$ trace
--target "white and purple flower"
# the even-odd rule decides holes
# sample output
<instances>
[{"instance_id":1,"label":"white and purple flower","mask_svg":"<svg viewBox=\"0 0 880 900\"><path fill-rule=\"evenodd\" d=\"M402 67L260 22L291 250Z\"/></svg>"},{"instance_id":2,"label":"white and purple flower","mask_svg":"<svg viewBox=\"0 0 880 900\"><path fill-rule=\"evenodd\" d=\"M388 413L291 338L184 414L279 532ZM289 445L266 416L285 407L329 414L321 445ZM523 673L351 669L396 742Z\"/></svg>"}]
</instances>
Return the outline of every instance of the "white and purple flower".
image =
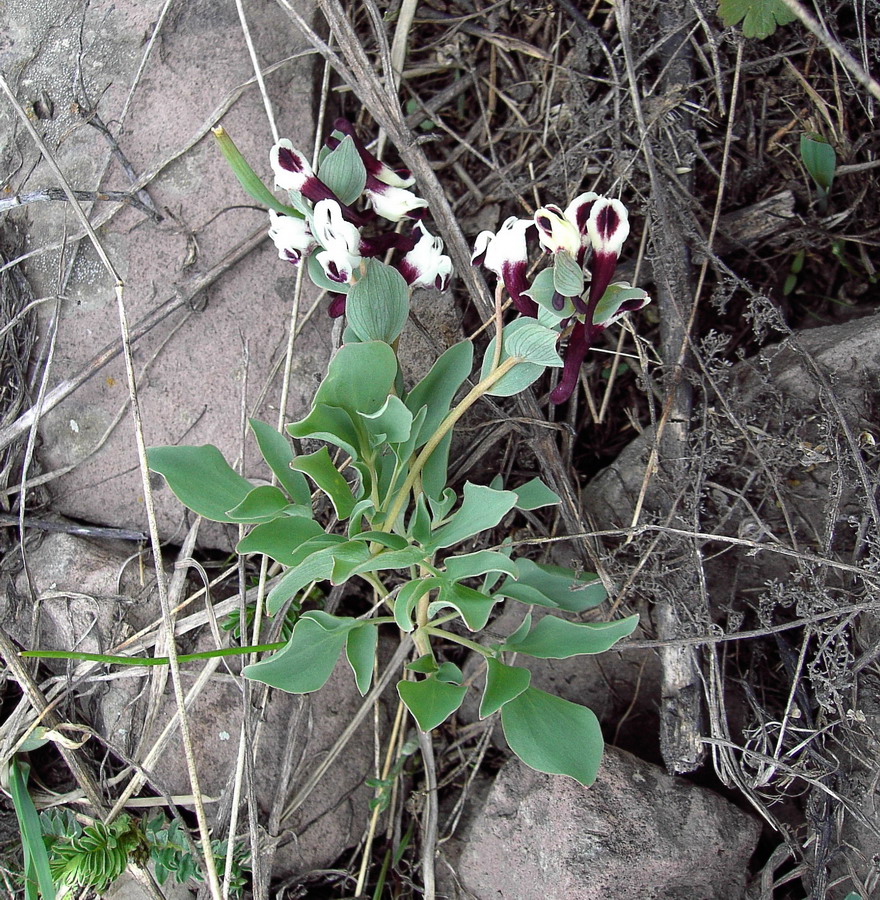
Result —
<instances>
[{"instance_id":1,"label":"white and purple flower","mask_svg":"<svg viewBox=\"0 0 880 900\"><path fill-rule=\"evenodd\" d=\"M444 291L454 270L450 257L443 254L444 244L441 238L430 234L422 223L418 221L413 228L413 235L417 240L412 249L402 257L398 265L399 270L408 284L412 286L434 287L438 290Z\"/></svg>"},{"instance_id":2,"label":"white and purple flower","mask_svg":"<svg viewBox=\"0 0 880 900\"><path fill-rule=\"evenodd\" d=\"M473 265L482 264L502 280L514 304L521 314L531 317L537 317L537 304L523 293L529 287L526 275L528 259L528 250L526 240L526 232L535 225L531 219L521 219L514 216L507 219L496 234L490 231L481 232L476 238L472 260Z\"/></svg>"},{"instance_id":3,"label":"white and purple flower","mask_svg":"<svg viewBox=\"0 0 880 900\"><path fill-rule=\"evenodd\" d=\"M360 252L361 235L358 228L344 218L340 205L336 200L325 199L317 202L313 211L311 227L316 240L324 249L315 256L328 279L337 283L351 283L354 273L359 269L362 259Z\"/></svg>"},{"instance_id":4,"label":"white and purple flower","mask_svg":"<svg viewBox=\"0 0 880 900\"><path fill-rule=\"evenodd\" d=\"M297 265L307 253L317 244L306 220L269 210L270 222L269 235L278 250L280 258Z\"/></svg>"}]
</instances>

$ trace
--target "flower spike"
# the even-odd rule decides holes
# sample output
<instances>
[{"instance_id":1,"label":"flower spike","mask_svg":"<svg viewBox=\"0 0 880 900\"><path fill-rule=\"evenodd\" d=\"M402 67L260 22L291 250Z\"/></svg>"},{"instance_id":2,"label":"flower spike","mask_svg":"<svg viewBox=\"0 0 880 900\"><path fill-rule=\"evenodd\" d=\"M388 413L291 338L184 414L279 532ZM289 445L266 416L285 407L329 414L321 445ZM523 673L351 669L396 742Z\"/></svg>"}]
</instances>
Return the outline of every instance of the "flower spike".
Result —
<instances>
[{"instance_id":1,"label":"flower spike","mask_svg":"<svg viewBox=\"0 0 880 900\"><path fill-rule=\"evenodd\" d=\"M490 231L481 232L476 239L471 263L475 265L481 264L501 278L514 304L521 314L535 318L538 310L537 304L522 293L529 287L526 275L528 252L526 241L526 232L536 223L529 219L520 219L514 216L507 219L496 234Z\"/></svg>"},{"instance_id":2,"label":"flower spike","mask_svg":"<svg viewBox=\"0 0 880 900\"><path fill-rule=\"evenodd\" d=\"M451 258L442 254L444 246L443 240L430 234L420 221L413 227L413 233L418 239L413 249L402 258L398 266L399 270L408 284L415 286L432 286L441 291L445 291L453 271Z\"/></svg>"}]
</instances>

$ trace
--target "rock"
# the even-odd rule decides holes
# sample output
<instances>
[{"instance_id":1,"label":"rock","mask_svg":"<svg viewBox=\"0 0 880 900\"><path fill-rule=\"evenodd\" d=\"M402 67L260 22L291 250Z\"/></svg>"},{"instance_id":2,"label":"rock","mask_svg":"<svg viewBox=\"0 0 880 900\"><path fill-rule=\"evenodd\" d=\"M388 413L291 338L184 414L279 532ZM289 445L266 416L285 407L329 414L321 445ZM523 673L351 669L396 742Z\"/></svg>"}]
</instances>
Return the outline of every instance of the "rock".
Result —
<instances>
[{"instance_id":1,"label":"rock","mask_svg":"<svg viewBox=\"0 0 880 900\"><path fill-rule=\"evenodd\" d=\"M288 800L303 786L317 762L324 758L362 703L346 660L342 659L328 682L320 691L303 697L272 690L264 713L253 718L259 721L260 736L255 765L260 821L265 823L280 790L286 787ZM368 716L306 801L289 819L282 822L282 842L273 859L273 877L297 876L328 865L359 840L368 823L373 792L364 782L373 772L372 716ZM241 683L218 670L190 709L189 720L202 792L208 796L219 799L234 773L239 744L242 710ZM172 794L192 793L178 733L174 735L151 772L153 783ZM169 690L157 721L160 727L174 714L175 707ZM286 786L282 780L283 763L289 753L293 763L293 776ZM208 804L209 817L216 816L217 803ZM186 689L191 685L195 672L186 675Z\"/></svg>"},{"instance_id":2,"label":"rock","mask_svg":"<svg viewBox=\"0 0 880 900\"><path fill-rule=\"evenodd\" d=\"M484 805L471 816L458 835L459 858L449 860L462 887L478 900L526 900L538 897L547 900L738 900L744 895L748 864L761 831L756 821L714 793L677 778L622 751L609 747L594 786L585 789L571 779L537 773L513 759L502 767Z\"/></svg>"},{"instance_id":3,"label":"rock","mask_svg":"<svg viewBox=\"0 0 880 900\"><path fill-rule=\"evenodd\" d=\"M263 212L238 208L253 203L239 186L208 132L189 150L185 146L203 126L222 123L259 174L270 184L268 152L273 140L257 87L240 88L254 75L235 7L199 0L171 10L131 97L123 126L119 121L154 26L156 11L135 0L42 2L11 2L5 18L9 36L0 46L0 59L22 102L34 101L34 120L74 189L129 191L132 182L117 161L95 115L108 127L137 177L180 153L139 193L163 218L157 222L142 210L124 205L106 222L113 203L99 202L92 213L102 242L125 283L125 304L131 326L187 288L268 221ZM275 366L284 352L295 274L266 240L192 301L170 313L136 344L135 359L147 445L214 443L232 460L240 453L241 405L256 417L275 422L281 377ZM40 458L45 469L65 472L51 483L54 511L90 522L144 529L143 488L131 429L126 375L118 356L42 417ZM26 273L36 296L63 295L49 389L76 374L102 347L118 338L120 329L112 281L87 240L75 252L70 239L80 228L67 202L34 203L16 211L30 235ZM265 77L280 131L305 148L312 145L312 55L286 62ZM329 358L331 326L322 305L304 326L297 342L287 416L290 421L304 412ZM9 189L17 195L58 183L8 106L0 108L0 157L14 173ZM277 5L262 5L248 11L250 30L264 67L304 50L305 41ZM163 538L178 535L185 512L159 479L155 500ZM236 537L210 527L199 536L205 544L228 547ZM251 443L247 454L252 472L266 477ZM42 305L44 333L50 327L52 303ZM304 314L317 294L306 292L301 309ZM225 115L215 111L227 100L233 101ZM70 280L58 278L72 262ZM63 261L58 245L67 238Z\"/></svg>"}]
</instances>

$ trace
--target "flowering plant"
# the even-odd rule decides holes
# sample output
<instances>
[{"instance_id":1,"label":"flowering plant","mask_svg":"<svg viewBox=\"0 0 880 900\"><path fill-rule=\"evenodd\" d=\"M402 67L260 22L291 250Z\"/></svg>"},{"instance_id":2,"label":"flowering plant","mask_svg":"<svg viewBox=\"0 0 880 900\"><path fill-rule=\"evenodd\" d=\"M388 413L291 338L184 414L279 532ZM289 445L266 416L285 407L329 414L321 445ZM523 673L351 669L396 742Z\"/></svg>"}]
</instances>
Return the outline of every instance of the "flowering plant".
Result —
<instances>
[{"instance_id":1,"label":"flowering plant","mask_svg":"<svg viewBox=\"0 0 880 900\"><path fill-rule=\"evenodd\" d=\"M603 746L599 724L591 710L532 687L530 670L511 662L510 655L552 659L604 652L635 629L637 616L609 622L572 621L564 616L596 608L607 595L596 576L515 556L509 541L487 550L475 540L516 514L557 504L560 498L537 478L516 485L465 483L460 494L446 483L452 430L465 411L484 395L509 396L525 389L550 367L563 367L563 381L554 399L569 395L585 348L605 326L647 300L643 292L609 282L627 229L626 212L619 202L584 193L564 211L547 205L530 220L509 219L498 233L478 236L476 256L500 276L521 315L500 330L486 350L477 382L467 389L475 353L473 342L463 341L444 351L417 385L405 385L396 350L407 321L412 290L420 285L446 289L453 265L424 222L428 204L411 190L414 179L377 161L345 120L338 121L314 168L286 139L278 142L269 154L277 187L286 193L284 202L267 190L221 131L220 144L244 188L269 208L271 237L282 260L305 267L314 283L332 293L330 315L347 317L343 339L305 417L287 426L288 435L321 444L315 451L297 456L287 438L262 422L251 420L254 437L272 475L272 483L253 484L235 472L214 446L151 448L147 459L185 505L204 517L251 528L237 546L239 554L265 554L285 568L265 598L270 616L294 609L297 618L287 641L261 648L278 651L244 668L245 677L297 694L321 689L344 652L362 695L372 683L379 628L391 626L416 649L396 692L423 733L438 727L458 709L469 689L460 668L443 654L452 645L480 655L486 675L478 712L484 718L499 712L507 744L526 764L542 772L565 774L587 785L595 779ZM358 580L373 593L374 603L360 614L341 616L303 606L313 584L326 579L336 585ZM478 638L500 602L521 606L522 622L507 638ZM534 229L554 263L527 283L526 236ZM328 530L315 518L323 496L332 506L337 526ZM555 349L562 333L569 334L565 364ZM550 612L534 624L531 609L537 605ZM342 451L334 461L327 445ZM582 268L590 247L589 273Z\"/></svg>"}]
</instances>

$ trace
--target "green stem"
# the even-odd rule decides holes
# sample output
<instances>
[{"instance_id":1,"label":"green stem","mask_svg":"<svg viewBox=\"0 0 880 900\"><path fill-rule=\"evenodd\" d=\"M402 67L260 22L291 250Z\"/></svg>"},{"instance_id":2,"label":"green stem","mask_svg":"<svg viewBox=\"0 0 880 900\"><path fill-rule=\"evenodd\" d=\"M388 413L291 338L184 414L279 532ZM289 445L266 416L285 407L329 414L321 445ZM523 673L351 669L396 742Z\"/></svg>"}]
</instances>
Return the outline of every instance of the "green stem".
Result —
<instances>
[{"instance_id":1,"label":"green stem","mask_svg":"<svg viewBox=\"0 0 880 900\"><path fill-rule=\"evenodd\" d=\"M152 666L169 664L169 657L140 657L118 656L71 651L20 651L19 656L27 658L54 659L65 659L131 666ZM248 646L224 648L188 654L179 654L177 658L181 662L247 654L247 653L277 650L287 646L287 641Z\"/></svg>"},{"instance_id":2,"label":"green stem","mask_svg":"<svg viewBox=\"0 0 880 900\"><path fill-rule=\"evenodd\" d=\"M464 646L478 653L487 658L493 655L487 648L473 641L453 633L448 632L434 625L426 625L419 629L426 633Z\"/></svg>"},{"instance_id":3,"label":"green stem","mask_svg":"<svg viewBox=\"0 0 880 900\"><path fill-rule=\"evenodd\" d=\"M405 482L399 491L382 527L384 531L389 532L405 504L412 488L428 459L445 436L472 405L516 365L524 361L521 357L509 357L496 368L485 378L472 388L457 406L448 413L435 432L425 445L413 464Z\"/></svg>"}]
</instances>

